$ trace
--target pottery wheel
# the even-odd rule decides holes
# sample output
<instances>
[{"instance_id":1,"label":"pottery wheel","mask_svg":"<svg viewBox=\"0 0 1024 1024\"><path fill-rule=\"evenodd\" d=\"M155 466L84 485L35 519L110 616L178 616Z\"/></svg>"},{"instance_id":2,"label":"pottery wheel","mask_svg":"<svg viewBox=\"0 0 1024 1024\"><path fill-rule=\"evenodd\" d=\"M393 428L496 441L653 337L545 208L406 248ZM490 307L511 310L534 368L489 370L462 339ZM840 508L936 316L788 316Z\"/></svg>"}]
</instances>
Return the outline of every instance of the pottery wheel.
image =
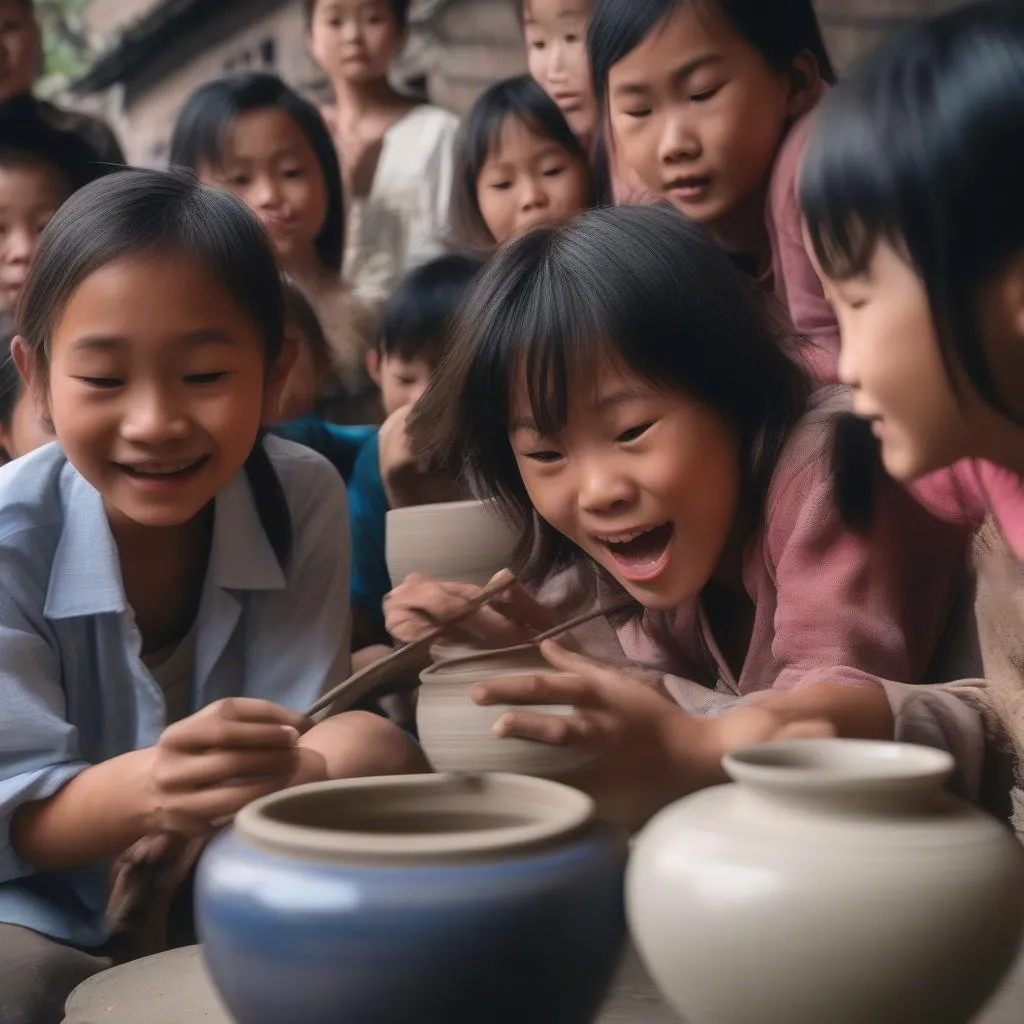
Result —
<instances>
[{"instance_id":1,"label":"pottery wheel","mask_svg":"<svg viewBox=\"0 0 1024 1024\"><path fill-rule=\"evenodd\" d=\"M232 1019L218 997L204 967L199 947L193 946L160 954L102 972L85 981L71 995L65 1009L65 1024L233 1024Z\"/></svg>"}]
</instances>

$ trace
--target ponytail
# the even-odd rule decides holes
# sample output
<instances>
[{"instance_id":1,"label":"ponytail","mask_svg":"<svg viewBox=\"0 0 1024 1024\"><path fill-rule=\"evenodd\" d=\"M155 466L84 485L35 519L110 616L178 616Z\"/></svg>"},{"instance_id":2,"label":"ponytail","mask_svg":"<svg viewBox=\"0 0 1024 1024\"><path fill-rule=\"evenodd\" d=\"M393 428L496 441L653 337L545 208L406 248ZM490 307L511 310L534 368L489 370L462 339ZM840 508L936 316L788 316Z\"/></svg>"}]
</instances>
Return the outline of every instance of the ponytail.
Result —
<instances>
[{"instance_id":1,"label":"ponytail","mask_svg":"<svg viewBox=\"0 0 1024 1024\"><path fill-rule=\"evenodd\" d=\"M264 434L262 430L256 443L244 465L245 472L252 492L260 521L276 556L283 569L286 566L292 553L293 537L291 516L284 490L264 445Z\"/></svg>"}]
</instances>

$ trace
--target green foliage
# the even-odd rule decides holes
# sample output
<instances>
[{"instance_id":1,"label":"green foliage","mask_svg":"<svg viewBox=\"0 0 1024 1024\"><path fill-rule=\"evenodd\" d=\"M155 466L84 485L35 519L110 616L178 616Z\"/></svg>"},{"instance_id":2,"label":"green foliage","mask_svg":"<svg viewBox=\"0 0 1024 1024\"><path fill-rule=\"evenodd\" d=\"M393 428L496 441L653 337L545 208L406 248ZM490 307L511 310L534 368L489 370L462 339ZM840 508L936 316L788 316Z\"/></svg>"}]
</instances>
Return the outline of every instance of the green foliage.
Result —
<instances>
[{"instance_id":1,"label":"green foliage","mask_svg":"<svg viewBox=\"0 0 1024 1024\"><path fill-rule=\"evenodd\" d=\"M87 70L94 55L87 33L85 15L88 0L35 0L36 13L43 32L45 59L44 74L37 88L41 95L56 95Z\"/></svg>"}]
</instances>

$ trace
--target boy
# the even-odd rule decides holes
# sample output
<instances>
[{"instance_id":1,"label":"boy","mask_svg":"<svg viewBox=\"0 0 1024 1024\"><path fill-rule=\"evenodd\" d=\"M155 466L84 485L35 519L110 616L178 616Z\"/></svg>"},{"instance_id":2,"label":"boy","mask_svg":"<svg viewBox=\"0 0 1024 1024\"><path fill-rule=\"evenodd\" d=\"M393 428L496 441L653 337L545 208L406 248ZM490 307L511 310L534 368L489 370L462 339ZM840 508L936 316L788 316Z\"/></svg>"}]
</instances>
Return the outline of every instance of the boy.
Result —
<instances>
[{"instance_id":1,"label":"boy","mask_svg":"<svg viewBox=\"0 0 1024 1024\"><path fill-rule=\"evenodd\" d=\"M387 419L378 433L369 438L358 454L349 487L349 507L353 546L351 593L356 625L355 650L372 643L387 642L382 607L384 596L391 588L385 560L385 520L388 509L400 505L424 504L455 497L451 483L423 473L409 457L404 428L405 417L425 389L442 356L448 327L468 288L485 261L480 255L450 254L434 259L406 275L384 308L378 351L370 356L370 373L381 389Z\"/></svg>"}]
</instances>

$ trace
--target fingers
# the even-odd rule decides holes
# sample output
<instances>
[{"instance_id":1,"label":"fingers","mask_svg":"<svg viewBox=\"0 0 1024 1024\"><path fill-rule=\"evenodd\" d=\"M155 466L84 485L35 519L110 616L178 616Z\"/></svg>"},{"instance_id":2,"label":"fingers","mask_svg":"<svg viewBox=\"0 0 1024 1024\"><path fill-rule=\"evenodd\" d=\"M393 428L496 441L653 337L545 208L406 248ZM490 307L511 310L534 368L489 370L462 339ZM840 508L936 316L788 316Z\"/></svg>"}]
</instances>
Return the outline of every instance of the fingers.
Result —
<instances>
[{"instance_id":1,"label":"fingers","mask_svg":"<svg viewBox=\"0 0 1024 1024\"><path fill-rule=\"evenodd\" d=\"M195 754L213 750L236 749L270 750L277 749L286 751L294 748L300 734L293 725L252 723L199 714L172 725L161 736L157 746L180 753Z\"/></svg>"},{"instance_id":2,"label":"fingers","mask_svg":"<svg viewBox=\"0 0 1024 1024\"><path fill-rule=\"evenodd\" d=\"M549 715L535 712L511 711L501 716L493 728L494 735L500 738L514 737L557 746L572 746L602 750L617 742L622 729L616 716L604 712L587 710L565 715Z\"/></svg>"},{"instance_id":3,"label":"fingers","mask_svg":"<svg viewBox=\"0 0 1024 1024\"><path fill-rule=\"evenodd\" d=\"M470 692L471 700L480 705L504 704L593 706L601 703L592 683L578 676L555 674L530 674L517 676L497 677L475 685Z\"/></svg>"},{"instance_id":4,"label":"fingers","mask_svg":"<svg viewBox=\"0 0 1024 1024\"><path fill-rule=\"evenodd\" d=\"M555 668L563 672L571 673L587 679L596 684L604 686L614 686L622 683L623 669L599 662L590 657L571 650L552 640L541 643L540 651L544 658Z\"/></svg>"},{"instance_id":5,"label":"fingers","mask_svg":"<svg viewBox=\"0 0 1024 1024\"><path fill-rule=\"evenodd\" d=\"M284 788L282 780L275 778L197 790L176 800L169 800L161 810L160 825L162 830L197 836L212 835L216 830L215 824L230 818L252 801L271 794Z\"/></svg>"},{"instance_id":6,"label":"fingers","mask_svg":"<svg viewBox=\"0 0 1024 1024\"><path fill-rule=\"evenodd\" d=\"M280 784L295 774L299 764L299 757L295 746L286 749L216 750L187 757L177 757L156 768L156 781L163 792L184 792L209 787L259 780L277 779Z\"/></svg>"}]
</instances>

